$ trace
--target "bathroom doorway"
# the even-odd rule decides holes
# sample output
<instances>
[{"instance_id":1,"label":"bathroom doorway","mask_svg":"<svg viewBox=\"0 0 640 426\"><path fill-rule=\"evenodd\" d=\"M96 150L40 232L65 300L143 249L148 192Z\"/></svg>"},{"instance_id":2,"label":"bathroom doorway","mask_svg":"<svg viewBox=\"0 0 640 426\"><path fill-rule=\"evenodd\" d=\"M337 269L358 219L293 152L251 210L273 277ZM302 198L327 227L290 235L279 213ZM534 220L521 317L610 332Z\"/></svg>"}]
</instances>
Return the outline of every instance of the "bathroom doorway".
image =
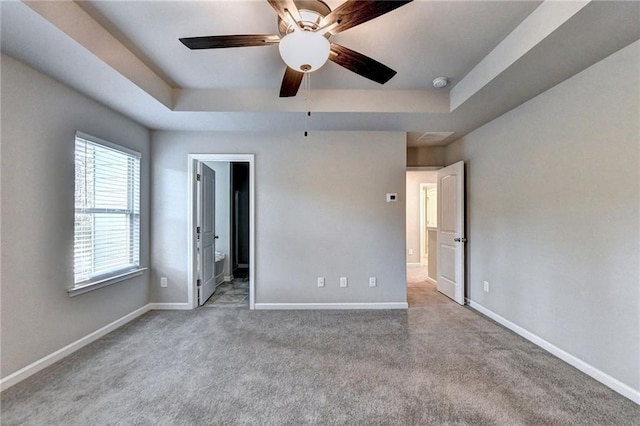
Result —
<instances>
[{"instance_id":1,"label":"bathroom doorway","mask_svg":"<svg viewBox=\"0 0 640 426\"><path fill-rule=\"evenodd\" d=\"M200 306L221 308L254 308L255 280L254 262L255 256L254 233L254 156L250 154L189 154L189 174L194 176L189 193L189 229L194 231L189 233L189 259L191 282L189 286L189 302L192 307ZM213 223L215 256L204 256L204 250L210 250L208 243L203 240L203 232L209 229L207 220ZM214 176L209 186L216 189L203 192L205 188L203 170L207 172L207 176ZM202 201L213 193L213 205L206 209ZM201 291L204 281L208 283L213 280L213 291ZM203 214L207 210L212 212Z\"/></svg>"}]
</instances>

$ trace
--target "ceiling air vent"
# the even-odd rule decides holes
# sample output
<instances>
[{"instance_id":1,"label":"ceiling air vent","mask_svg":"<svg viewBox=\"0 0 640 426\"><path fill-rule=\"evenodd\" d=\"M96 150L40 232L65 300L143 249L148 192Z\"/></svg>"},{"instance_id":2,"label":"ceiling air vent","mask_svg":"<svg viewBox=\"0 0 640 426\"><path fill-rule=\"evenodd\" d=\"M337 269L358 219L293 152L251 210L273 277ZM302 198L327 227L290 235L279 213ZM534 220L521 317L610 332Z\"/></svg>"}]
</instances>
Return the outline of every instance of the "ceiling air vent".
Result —
<instances>
[{"instance_id":1,"label":"ceiling air vent","mask_svg":"<svg viewBox=\"0 0 640 426\"><path fill-rule=\"evenodd\" d=\"M450 136L454 134L454 132L425 132L415 141L417 146L437 146L442 144L442 142Z\"/></svg>"}]
</instances>

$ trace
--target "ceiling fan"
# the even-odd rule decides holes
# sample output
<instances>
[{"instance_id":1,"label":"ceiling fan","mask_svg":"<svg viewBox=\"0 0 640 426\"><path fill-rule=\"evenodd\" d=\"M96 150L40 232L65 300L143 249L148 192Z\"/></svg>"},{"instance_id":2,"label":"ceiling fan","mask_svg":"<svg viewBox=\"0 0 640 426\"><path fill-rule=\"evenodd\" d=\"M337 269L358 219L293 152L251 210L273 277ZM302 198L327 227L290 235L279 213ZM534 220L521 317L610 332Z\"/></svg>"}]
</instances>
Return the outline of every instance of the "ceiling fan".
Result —
<instances>
[{"instance_id":1,"label":"ceiling fan","mask_svg":"<svg viewBox=\"0 0 640 426\"><path fill-rule=\"evenodd\" d=\"M381 1L373 0L348 0L332 11L328 5L321 0L267 0L278 15L278 34L227 35L179 38L181 42L190 49L209 49L239 47L279 45L280 54L287 66L280 90L280 97L290 97L296 95L305 74L319 69L328 60L373 81L384 84L395 75L396 71L373 59L338 44L330 42L331 36L383 15L412 1L412 0Z\"/></svg>"}]
</instances>

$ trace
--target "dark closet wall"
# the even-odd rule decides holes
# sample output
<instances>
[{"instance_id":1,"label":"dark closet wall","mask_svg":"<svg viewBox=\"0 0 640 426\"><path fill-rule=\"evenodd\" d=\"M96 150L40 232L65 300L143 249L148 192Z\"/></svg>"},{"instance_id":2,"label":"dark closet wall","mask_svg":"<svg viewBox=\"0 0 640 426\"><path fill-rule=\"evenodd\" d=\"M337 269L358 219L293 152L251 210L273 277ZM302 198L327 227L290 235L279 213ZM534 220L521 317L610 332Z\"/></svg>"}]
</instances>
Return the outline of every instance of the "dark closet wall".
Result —
<instances>
[{"instance_id":1,"label":"dark closet wall","mask_svg":"<svg viewBox=\"0 0 640 426\"><path fill-rule=\"evenodd\" d=\"M232 191L231 190L232 198L231 202L232 210L232 224L233 236L232 241L233 265L233 269L240 267L248 267L249 263L249 163L231 163Z\"/></svg>"}]
</instances>

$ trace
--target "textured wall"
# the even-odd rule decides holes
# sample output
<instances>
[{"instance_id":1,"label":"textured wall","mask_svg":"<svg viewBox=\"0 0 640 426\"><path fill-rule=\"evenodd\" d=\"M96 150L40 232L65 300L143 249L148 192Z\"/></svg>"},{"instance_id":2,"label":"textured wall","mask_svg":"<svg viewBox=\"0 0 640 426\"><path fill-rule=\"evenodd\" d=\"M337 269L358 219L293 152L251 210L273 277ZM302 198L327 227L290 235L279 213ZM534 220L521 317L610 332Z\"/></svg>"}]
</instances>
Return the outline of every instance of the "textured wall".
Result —
<instances>
[{"instance_id":1,"label":"textured wall","mask_svg":"<svg viewBox=\"0 0 640 426\"><path fill-rule=\"evenodd\" d=\"M74 168L75 131L81 131L142 152L141 173L141 264L148 265L149 231L149 132L143 127L3 54L1 62L2 113L1 117L2 249L1 327L2 335L2 378L118 319L148 303L148 274L70 298L66 289L73 286Z\"/></svg>"},{"instance_id":2,"label":"textured wall","mask_svg":"<svg viewBox=\"0 0 640 426\"><path fill-rule=\"evenodd\" d=\"M153 233L152 255L153 271L152 298L154 302L187 302L187 154L192 153L238 153L255 154L256 202L256 303L406 302L405 239L405 136L401 133L311 132L307 139L299 133L248 133L172 132L158 131L152 135ZM385 193L399 193L399 202L386 204ZM161 288L156 284L161 276L169 277L169 288ZM378 276L378 288L368 288L368 276ZM326 277L326 288L318 289L315 281L318 276ZM349 277L349 288L339 288L339 276Z\"/></svg>"},{"instance_id":3,"label":"textured wall","mask_svg":"<svg viewBox=\"0 0 640 426\"><path fill-rule=\"evenodd\" d=\"M566 81L473 132L447 148L447 164L464 159L467 166L467 198L468 248L467 295L480 304L632 387L640 390L640 273L639 269L640 221L640 42L636 42ZM490 282L490 293L483 292L483 279Z\"/></svg>"},{"instance_id":4,"label":"textured wall","mask_svg":"<svg viewBox=\"0 0 640 426\"><path fill-rule=\"evenodd\" d=\"M445 159L446 147L436 146L431 147L427 146L421 147L413 147L407 148L407 167L413 167L428 166L432 167L437 166L443 166L445 163Z\"/></svg>"}]
</instances>

